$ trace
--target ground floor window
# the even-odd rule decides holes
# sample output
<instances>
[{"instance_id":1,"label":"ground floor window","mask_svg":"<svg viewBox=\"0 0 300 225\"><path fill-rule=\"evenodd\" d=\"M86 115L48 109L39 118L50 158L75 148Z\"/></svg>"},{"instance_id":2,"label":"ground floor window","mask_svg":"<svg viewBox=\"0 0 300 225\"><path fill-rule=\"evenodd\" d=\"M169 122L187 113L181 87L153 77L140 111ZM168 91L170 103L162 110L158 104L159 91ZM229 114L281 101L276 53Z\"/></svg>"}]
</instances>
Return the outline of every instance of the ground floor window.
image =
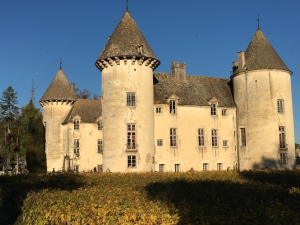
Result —
<instances>
[{"instance_id":1,"label":"ground floor window","mask_svg":"<svg viewBox=\"0 0 300 225\"><path fill-rule=\"evenodd\" d=\"M217 170L222 170L223 168L223 167L222 163L217 163Z\"/></svg>"},{"instance_id":2,"label":"ground floor window","mask_svg":"<svg viewBox=\"0 0 300 225\"><path fill-rule=\"evenodd\" d=\"M208 171L209 169L209 164L207 163L203 163L203 171Z\"/></svg>"},{"instance_id":3,"label":"ground floor window","mask_svg":"<svg viewBox=\"0 0 300 225\"><path fill-rule=\"evenodd\" d=\"M77 172L79 172L79 165L75 165L74 167L74 171Z\"/></svg>"},{"instance_id":4,"label":"ground floor window","mask_svg":"<svg viewBox=\"0 0 300 225\"><path fill-rule=\"evenodd\" d=\"M283 164L287 164L287 153L280 153L280 163Z\"/></svg>"},{"instance_id":5,"label":"ground floor window","mask_svg":"<svg viewBox=\"0 0 300 225\"><path fill-rule=\"evenodd\" d=\"M174 172L175 171L176 172L180 172L180 164L175 164Z\"/></svg>"},{"instance_id":6,"label":"ground floor window","mask_svg":"<svg viewBox=\"0 0 300 225\"><path fill-rule=\"evenodd\" d=\"M164 172L165 170L165 164L159 164L159 172Z\"/></svg>"},{"instance_id":7,"label":"ground floor window","mask_svg":"<svg viewBox=\"0 0 300 225\"><path fill-rule=\"evenodd\" d=\"M134 155L129 155L127 158L127 167L130 168L136 168L136 156Z\"/></svg>"}]
</instances>

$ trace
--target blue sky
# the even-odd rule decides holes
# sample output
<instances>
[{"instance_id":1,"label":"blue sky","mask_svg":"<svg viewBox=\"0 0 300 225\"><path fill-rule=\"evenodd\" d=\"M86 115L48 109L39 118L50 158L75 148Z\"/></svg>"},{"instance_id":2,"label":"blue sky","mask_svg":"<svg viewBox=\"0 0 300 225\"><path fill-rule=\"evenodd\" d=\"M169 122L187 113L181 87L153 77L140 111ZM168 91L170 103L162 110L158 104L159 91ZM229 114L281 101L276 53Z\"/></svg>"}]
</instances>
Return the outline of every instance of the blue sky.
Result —
<instances>
[{"instance_id":1,"label":"blue sky","mask_svg":"<svg viewBox=\"0 0 300 225\"><path fill-rule=\"evenodd\" d=\"M129 0L129 10L157 57L162 63L155 71L162 72L170 72L171 61L187 62L187 74L229 78L231 70L231 63L237 60L237 52L246 50L257 28L257 18L259 13L260 23L260 28L282 59L293 73L292 78L295 130L295 141L300 144L300 107L299 103L300 95L299 87L300 81L300 16L299 12L300 0L253 0L249 1L217 0L208 0L204 1L196 0ZM0 0L0 71L1 77L0 94L10 85L18 94L19 106L25 105L30 101L32 82L34 80L36 106L57 72L61 58L62 67L71 83L75 83L79 89L88 89L94 94L101 95L101 88L100 71L93 65L107 42L107 37L111 35L126 10L126 0L120 0L47 0L29 0L25 1L17 0Z\"/></svg>"}]
</instances>

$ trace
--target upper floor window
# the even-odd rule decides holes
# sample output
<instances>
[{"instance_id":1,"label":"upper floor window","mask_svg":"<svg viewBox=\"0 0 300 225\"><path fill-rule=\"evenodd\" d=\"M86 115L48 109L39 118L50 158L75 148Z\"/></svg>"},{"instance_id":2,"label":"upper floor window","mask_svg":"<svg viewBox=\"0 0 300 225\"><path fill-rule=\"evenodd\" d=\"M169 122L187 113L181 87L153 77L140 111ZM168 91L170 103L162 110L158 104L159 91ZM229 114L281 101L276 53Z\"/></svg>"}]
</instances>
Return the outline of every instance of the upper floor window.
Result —
<instances>
[{"instance_id":1,"label":"upper floor window","mask_svg":"<svg viewBox=\"0 0 300 225\"><path fill-rule=\"evenodd\" d=\"M284 113L284 100L282 99L278 99L277 102L277 112L280 113Z\"/></svg>"},{"instance_id":2,"label":"upper floor window","mask_svg":"<svg viewBox=\"0 0 300 225\"><path fill-rule=\"evenodd\" d=\"M74 121L74 130L78 130L79 128L79 121L80 120L76 119Z\"/></svg>"},{"instance_id":3,"label":"upper floor window","mask_svg":"<svg viewBox=\"0 0 300 225\"><path fill-rule=\"evenodd\" d=\"M211 115L216 115L217 113L217 104L215 103L211 103Z\"/></svg>"},{"instance_id":4,"label":"upper floor window","mask_svg":"<svg viewBox=\"0 0 300 225\"><path fill-rule=\"evenodd\" d=\"M102 130L103 126L102 125L102 120L99 120L98 123L98 130Z\"/></svg>"},{"instance_id":5,"label":"upper floor window","mask_svg":"<svg viewBox=\"0 0 300 225\"><path fill-rule=\"evenodd\" d=\"M285 127L283 126L279 126L279 141L280 149L285 149L286 147L286 138Z\"/></svg>"},{"instance_id":6,"label":"upper floor window","mask_svg":"<svg viewBox=\"0 0 300 225\"><path fill-rule=\"evenodd\" d=\"M227 109L222 109L222 116L226 116L227 114Z\"/></svg>"},{"instance_id":7,"label":"upper floor window","mask_svg":"<svg viewBox=\"0 0 300 225\"><path fill-rule=\"evenodd\" d=\"M213 147L217 147L218 146L218 142L217 129L212 129L212 145Z\"/></svg>"},{"instance_id":8,"label":"upper floor window","mask_svg":"<svg viewBox=\"0 0 300 225\"><path fill-rule=\"evenodd\" d=\"M79 139L74 139L74 154L79 155L80 153L80 144Z\"/></svg>"},{"instance_id":9,"label":"upper floor window","mask_svg":"<svg viewBox=\"0 0 300 225\"><path fill-rule=\"evenodd\" d=\"M241 144L242 146L246 146L246 133L245 128L241 128L240 131L241 129Z\"/></svg>"},{"instance_id":10,"label":"upper floor window","mask_svg":"<svg viewBox=\"0 0 300 225\"><path fill-rule=\"evenodd\" d=\"M174 100L170 100L169 107L170 105L170 114L175 114L176 112L176 101Z\"/></svg>"},{"instance_id":11,"label":"upper floor window","mask_svg":"<svg viewBox=\"0 0 300 225\"><path fill-rule=\"evenodd\" d=\"M127 149L134 150L136 149L136 125L134 124L127 124Z\"/></svg>"},{"instance_id":12,"label":"upper floor window","mask_svg":"<svg viewBox=\"0 0 300 225\"><path fill-rule=\"evenodd\" d=\"M157 139L157 146L163 146L163 139Z\"/></svg>"},{"instance_id":13,"label":"upper floor window","mask_svg":"<svg viewBox=\"0 0 300 225\"><path fill-rule=\"evenodd\" d=\"M198 146L204 146L205 142L204 141L204 129L198 129Z\"/></svg>"},{"instance_id":14,"label":"upper floor window","mask_svg":"<svg viewBox=\"0 0 300 225\"><path fill-rule=\"evenodd\" d=\"M126 105L129 106L135 106L136 103L135 98L136 100L135 96L135 93L127 93L127 101Z\"/></svg>"},{"instance_id":15,"label":"upper floor window","mask_svg":"<svg viewBox=\"0 0 300 225\"><path fill-rule=\"evenodd\" d=\"M103 143L102 139L98 139L98 153L103 153Z\"/></svg>"},{"instance_id":16,"label":"upper floor window","mask_svg":"<svg viewBox=\"0 0 300 225\"><path fill-rule=\"evenodd\" d=\"M177 145L177 129L175 128L170 128L170 146L172 147L176 147Z\"/></svg>"},{"instance_id":17,"label":"upper floor window","mask_svg":"<svg viewBox=\"0 0 300 225\"><path fill-rule=\"evenodd\" d=\"M156 107L156 112L157 114L161 114L162 112L162 108L160 107Z\"/></svg>"},{"instance_id":18,"label":"upper floor window","mask_svg":"<svg viewBox=\"0 0 300 225\"><path fill-rule=\"evenodd\" d=\"M223 140L223 147L228 147L228 140Z\"/></svg>"}]
</instances>

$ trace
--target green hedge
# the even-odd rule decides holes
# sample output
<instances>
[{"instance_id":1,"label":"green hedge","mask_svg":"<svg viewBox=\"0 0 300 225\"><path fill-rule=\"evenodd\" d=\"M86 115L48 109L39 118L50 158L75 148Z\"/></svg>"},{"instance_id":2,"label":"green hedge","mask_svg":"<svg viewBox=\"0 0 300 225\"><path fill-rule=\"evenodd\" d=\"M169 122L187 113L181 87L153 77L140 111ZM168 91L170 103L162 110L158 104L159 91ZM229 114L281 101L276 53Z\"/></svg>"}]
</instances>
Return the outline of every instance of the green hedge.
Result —
<instances>
[{"instance_id":1,"label":"green hedge","mask_svg":"<svg viewBox=\"0 0 300 225\"><path fill-rule=\"evenodd\" d=\"M16 224L108 224L251 224L300 224L300 206L299 202L300 192L300 171L269 171L246 171L242 172L230 171L197 172L177 173L130 173L126 174L116 173L93 173L81 175L66 174L51 176L47 175L37 176L19 176L22 183L27 192L19 192L26 194L21 202L22 204ZM1 190L2 199L6 199L5 190L2 185ZM7 177L7 182L14 177Z\"/></svg>"}]
</instances>

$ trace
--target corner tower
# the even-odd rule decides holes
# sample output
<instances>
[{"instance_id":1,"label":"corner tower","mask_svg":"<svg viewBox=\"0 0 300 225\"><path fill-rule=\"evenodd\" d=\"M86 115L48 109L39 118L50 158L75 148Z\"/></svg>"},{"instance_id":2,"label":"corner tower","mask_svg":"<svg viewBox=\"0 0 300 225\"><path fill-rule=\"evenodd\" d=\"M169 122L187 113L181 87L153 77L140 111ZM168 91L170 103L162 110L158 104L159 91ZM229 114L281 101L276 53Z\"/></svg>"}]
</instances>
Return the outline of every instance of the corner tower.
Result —
<instances>
[{"instance_id":1,"label":"corner tower","mask_svg":"<svg viewBox=\"0 0 300 225\"><path fill-rule=\"evenodd\" d=\"M63 132L62 123L71 109L77 97L75 92L74 87L69 81L61 68L60 68L57 73L50 85L39 102L43 109L43 121L45 128L46 151L47 163L47 171L49 172L53 170L53 168L57 171L62 169L63 162L65 153L63 143Z\"/></svg>"},{"instance_id":2,"label":"corner tower","mask_svg":"<svg viewBox=\"0 0 300 225\"><path fill-rule=\"evenodd\" d=\"M154 124L153 101L153 70L160 64L152 50L128 11L126 11L96 62L95 65L102 73L102 89L103 103L102 108L103 130L103 171L109 170L113 172L135 172L150 171L154 169Z\"/></svg>"},{"instance_id":3,"label":"corner tower","mask_svg":"<svg viewBox=\"0 0 300 225\"><path fill-rule=\"evenodd\" d=\"M234 99L237 107L237 125L239 158L239 166L240 170L247 169L271 168L273 169L293 169L295 165L294 132L293 111L292 107L291 72L276 52L264 35L262 31L258 28L246 51L238 53L238 62L233 63L233 74L231 77L233 84Z\"/></svg>"}]
</instances>

